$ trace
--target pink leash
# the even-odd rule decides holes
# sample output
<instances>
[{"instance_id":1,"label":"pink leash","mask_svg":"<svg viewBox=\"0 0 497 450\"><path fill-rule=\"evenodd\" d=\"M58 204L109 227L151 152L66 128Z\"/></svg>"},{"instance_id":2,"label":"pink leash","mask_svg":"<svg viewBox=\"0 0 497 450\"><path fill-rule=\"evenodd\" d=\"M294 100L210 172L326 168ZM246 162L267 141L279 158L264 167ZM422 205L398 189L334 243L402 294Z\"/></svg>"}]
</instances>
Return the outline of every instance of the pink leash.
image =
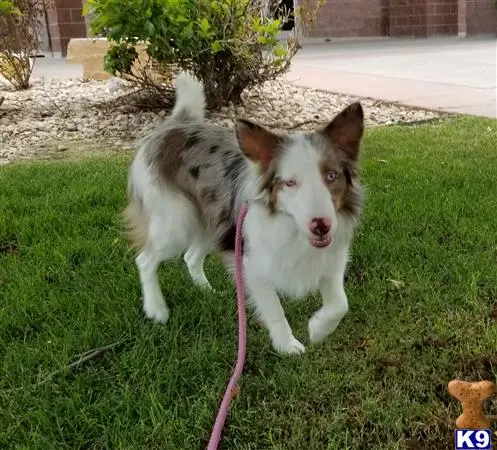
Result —
<instances>
[{"instance_id":1,"label":"pink leash","mask_svg":"<svg viewBox=\"0 0 497 450\"><path fill-rule=\"evenodd\" d=\"M236 227L235 242L235 274L237 294L239 331L238 351L236 364L219 409L210 439L207 450L216 450L219 444L231 401L238 392L237 384L243 371L246 353L246 321L245 298L243 275L242 234L243 223L248 210L247 204L243 204L241 208Z\"/></svg>"}]
</instances>

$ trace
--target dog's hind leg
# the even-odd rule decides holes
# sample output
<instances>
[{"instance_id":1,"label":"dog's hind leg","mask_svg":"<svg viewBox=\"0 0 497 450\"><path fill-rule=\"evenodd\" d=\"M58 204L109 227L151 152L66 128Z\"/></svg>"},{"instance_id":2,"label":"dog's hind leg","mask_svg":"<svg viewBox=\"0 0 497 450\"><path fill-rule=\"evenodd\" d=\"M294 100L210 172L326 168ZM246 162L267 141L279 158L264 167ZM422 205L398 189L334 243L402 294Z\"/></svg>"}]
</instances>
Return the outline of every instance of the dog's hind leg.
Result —
<instances>
[{"instance_id":1,"label":"dog's hind leg","mask_svg":"<svg viewBox=\"0 0 497 450\"><path fill-rule=\"evenodd\" d=\"M139 270L139 274L142 287L143 303L143 311L147 317L157 322L166 323L169 317L169 309L161 291L157 271L159 265L162 259L156 251L150 248L146 248L136 257L136 263Z\"/></svg>"},{"instance_id":2,"label":"dog's hind leg","mask_svg":"<svg viewBox=\"0 0 497 450\"><path fill-rule=\"evenodd\" d=\"M194 221L189 214L188 204L184 209L177 206L181 204L177 201L175 207L171 209L175 212L175 219L172 215L162 214L151 218L149 223L148 238L146 245L136 259L142 287L144 313L149 318L157 322L166 323L169 317L169 309L164 298L160 287L157 270L160 263L179 256L187 249L191 234L191 230L184 226L187 220Z\"/></svg>"},{"instance_id":3,"label":"dog's hind leg","mask_svg":"<svg viewBox=\"0 0 497 450\"><path fill-rule=\"evenodd\" d=\"M191 278L195 284L203 288L212 289L212 288L205 274L203 266L206 257L212 249L212 242L203 236L199 236L193 243L185 254L184 259L187 265Z\"/></svg>"}]
</instances>

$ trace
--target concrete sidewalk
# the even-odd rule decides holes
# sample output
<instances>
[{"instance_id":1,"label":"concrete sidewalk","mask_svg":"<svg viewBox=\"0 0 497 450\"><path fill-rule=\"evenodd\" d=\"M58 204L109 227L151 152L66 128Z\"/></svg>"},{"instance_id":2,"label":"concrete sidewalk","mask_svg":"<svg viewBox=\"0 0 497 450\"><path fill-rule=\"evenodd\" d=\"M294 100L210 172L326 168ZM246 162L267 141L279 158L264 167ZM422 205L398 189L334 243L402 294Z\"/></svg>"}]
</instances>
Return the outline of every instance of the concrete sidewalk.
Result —
<instances>
[{"instance_id":1,"label":"concrete sidewalk","mask_svg":"<svg viewBox=\"0 0 497 450\"><path fill-rule=\"evenodd\" d=\"M497 40L493 38L478 39L448 38L440 39L414 40L380 39L368 41L335 41L317 44L306 44L296 57L287 78L298 85L353 95L371 97L418 107L497 118L496 90L497 86Z\"/></svg>"},{"instance_id":2,"label":"concrete sidewalk","mask_svg":"<svg viewBox=\"0 0 497 450\"><path fill-rule=\"evenodd\" d=\"M497 118L497 42L496 38L476 39L453 38L400 40L388 39L362 40L339 39L328 43L308 44L297 54L287 78L295 84L339 93L376 98L424 108ZM39 58L35 66L34 77L66 78L82 76L82 66L75 64L68 64L63 59L49 58Z\"/></svg>"},{"instance_id":3,"label":"concrete sidewalk","mask_svg":"<svg viewBox=\"0 0 497 450\"><path fill-rule=\"evenodd\" d=\"M36 78L68 79L71 78L81 78L83 75L83 66L80 64L70 64L65 61L65 58L59 57L44 57L42 58L37 58L33 70L32 76Z\"/></svg>"}]
</instances>

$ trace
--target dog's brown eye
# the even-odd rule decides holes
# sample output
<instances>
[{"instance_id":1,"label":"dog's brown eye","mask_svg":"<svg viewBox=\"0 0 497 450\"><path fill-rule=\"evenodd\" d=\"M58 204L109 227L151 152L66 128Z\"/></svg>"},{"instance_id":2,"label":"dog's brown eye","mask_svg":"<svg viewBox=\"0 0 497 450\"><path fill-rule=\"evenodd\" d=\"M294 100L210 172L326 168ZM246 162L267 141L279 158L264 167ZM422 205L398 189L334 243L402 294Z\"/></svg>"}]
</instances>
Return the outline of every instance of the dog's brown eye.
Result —
<instances>
[{"instance_id":1,"label":"dog's brown eye","mask_svg":"<svg viewBox=\"0 0 497 450\"><path fill-rule=\"evenodd\" d=\"M326 177L326 181L328 182L332 182L336 180L337 176L337 172L335 171L331 171L327 173Z\"/></svg>"},{"instance_id":2,"label":"dog's brown eye","mask_svg":"<svg viewBox=\"0 0 497 450\"><path fill-rule=\"evenodd\" d=\"M285 181L286 186L291 187L295 187L297 184L295 180L292 179L290 180Z\"/></svg>"}]
</instances>

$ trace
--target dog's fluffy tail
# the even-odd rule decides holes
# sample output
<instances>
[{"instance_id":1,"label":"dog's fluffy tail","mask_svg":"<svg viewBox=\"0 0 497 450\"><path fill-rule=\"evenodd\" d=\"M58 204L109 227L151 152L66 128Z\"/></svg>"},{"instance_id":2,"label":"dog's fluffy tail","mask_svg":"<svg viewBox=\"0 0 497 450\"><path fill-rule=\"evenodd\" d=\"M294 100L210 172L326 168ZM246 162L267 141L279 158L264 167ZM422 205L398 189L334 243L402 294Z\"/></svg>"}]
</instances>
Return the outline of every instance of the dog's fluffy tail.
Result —
<instances>
[{"instance_id":1,"label":"dog's fluffy tail","mask_svg":"<svg viewBox=\"0 0 497 450\"><path fill-rule=\"evenodd\" d=\"M172 112L173 117L185 120L194 120L201 121L204 119L205 111L205 97L203 87L197 79L185 72L181 72L177 77L175 82L176 92L176 96L175 105Z\"/></svg>"},{"instance_id":2,"label":"dog's fluffy tail","mask_svg":"<svg viewBox=\"0 0 497 450\"><path fill-rule=\"evenodd\" d=\"M149 219L139 199L130 194L128 204L122 215L122 219L124 227L124 234L130 244L130 247L136 251L141 251L146 245L148 238L148 233Z\"/></svg>"}]
</instances>

